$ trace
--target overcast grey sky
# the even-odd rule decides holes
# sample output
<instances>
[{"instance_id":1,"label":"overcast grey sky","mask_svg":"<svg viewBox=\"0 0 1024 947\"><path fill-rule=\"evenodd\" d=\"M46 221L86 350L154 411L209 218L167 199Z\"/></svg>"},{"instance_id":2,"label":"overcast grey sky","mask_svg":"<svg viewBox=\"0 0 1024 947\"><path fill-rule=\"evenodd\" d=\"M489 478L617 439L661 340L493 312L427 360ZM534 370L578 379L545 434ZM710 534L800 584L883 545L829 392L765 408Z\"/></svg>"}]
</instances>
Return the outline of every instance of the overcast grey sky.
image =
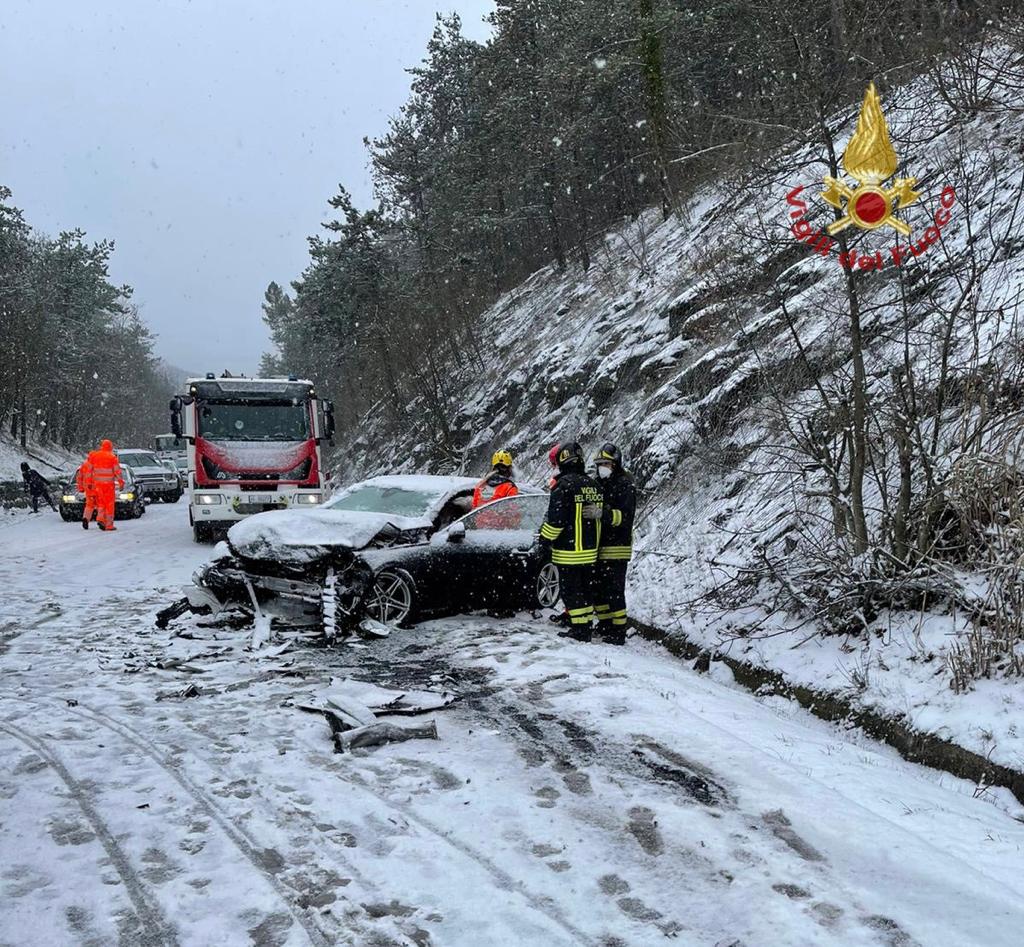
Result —
<instances>
[{"instance_id":1,"label":"overcast grey sky","mask_svg":"<svg viewBox=\"0 0 1024 947\"><path fill-rule=\"evenodd\" d=\"M158 338L157 351L175 365L194 371L253 371L268 343L259 316L263 290L271 278L283 284L298 276L306 260L306 237L316 230L339 183L345 183L361 206L373 200L363 135L377 136L407 96L410 77L403 71L421 60L438 10L459 12L468 35L483 40L489 31L481 18L494 7L492 0L30 0L3 0L0 18L0 178L33 225L49 233L81 226L91 238L117 241L112 276L135 287L135 301Z\"/></svg>"}]
</instances>

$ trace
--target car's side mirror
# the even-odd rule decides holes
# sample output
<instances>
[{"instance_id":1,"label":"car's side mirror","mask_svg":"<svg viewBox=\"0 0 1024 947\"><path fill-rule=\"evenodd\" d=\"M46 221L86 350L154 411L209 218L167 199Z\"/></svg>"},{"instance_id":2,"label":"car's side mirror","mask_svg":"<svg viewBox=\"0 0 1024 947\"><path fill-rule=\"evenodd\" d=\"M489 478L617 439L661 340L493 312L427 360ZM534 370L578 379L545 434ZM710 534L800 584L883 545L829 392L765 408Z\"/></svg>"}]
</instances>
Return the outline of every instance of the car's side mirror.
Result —
<instances>
[{"instance_id":1,"label":"car's side mirror","mask_svg":"<svg viewBox=\"0 0 1024 947\"><path fill-rule=\"evenodd\" d=\"M183 431L181 414L182 408L182 398L176 397L171 400L169 407L170 409L170 419L172 432L177 439L183 437Z\"/></svg>"},{"instance_id":2,"label":"car's side mirror","mask_svg":"<svg viewBox=\"0 0 1024 947\"><path fill-rule=\"evenodd\" d=\"M450 527L447 534L447 541L456 543L464 540L466 533L466 528L461 522L457 522Z\"/></svg>"}]
</instances>

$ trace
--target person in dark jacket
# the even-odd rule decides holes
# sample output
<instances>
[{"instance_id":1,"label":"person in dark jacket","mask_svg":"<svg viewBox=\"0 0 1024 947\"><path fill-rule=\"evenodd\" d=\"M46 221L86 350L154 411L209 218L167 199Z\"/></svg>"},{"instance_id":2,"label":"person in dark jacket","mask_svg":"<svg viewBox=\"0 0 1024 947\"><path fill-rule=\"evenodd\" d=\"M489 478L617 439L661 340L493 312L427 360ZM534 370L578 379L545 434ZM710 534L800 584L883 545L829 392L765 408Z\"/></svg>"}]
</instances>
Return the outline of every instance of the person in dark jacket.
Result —
<instances>
[{"instance_id":1,"label":"person in dark jacket","mask_svg":"<svg viewBox=\"0 0 1024 947\"><path fill-rule=\"evenodd\" d=\"M612 644L623 645L625 641L627 614L625 591L627 573L632 554L632 535L636 509L636 489L632 476L623 469L621 452L615 444L607 443L596 453L595 462L598 480L604 497L601 538L595 574L595 605L599 635Z\"/></svg>"},{"instance_id":2,"label":"person in dark jacket","mask_svg":"<svg viewBox=\"0 0 1024 947\"><path fill-rule=\"evenodd\" d=\"M540 531L540 542L550 545L551 559L558 567L562 598L567 611L570 625L568 630L558 634L581 641L591 641L592 623L595 613L593 595L593 572L597 561L601 527L602 493L597 484L585 473L583 451L577 442L569 442L560 446L556 456L558 470L550 496L548 510Z\"/></svg>"},{"instance_id":3,"label":"person in dark jacket","mask_svg":"<svg viewBox=\"0 0 1024 947\"><path fill-rule=\"evenodd\" d=\"M21 462L20 466L22 477L29 494L33 513L39 513L39 500L43 498L52 510L57 511L57 507L49 493L50 483L38 472L30 467L27 462Z\"/></svg>"}]
</instances>

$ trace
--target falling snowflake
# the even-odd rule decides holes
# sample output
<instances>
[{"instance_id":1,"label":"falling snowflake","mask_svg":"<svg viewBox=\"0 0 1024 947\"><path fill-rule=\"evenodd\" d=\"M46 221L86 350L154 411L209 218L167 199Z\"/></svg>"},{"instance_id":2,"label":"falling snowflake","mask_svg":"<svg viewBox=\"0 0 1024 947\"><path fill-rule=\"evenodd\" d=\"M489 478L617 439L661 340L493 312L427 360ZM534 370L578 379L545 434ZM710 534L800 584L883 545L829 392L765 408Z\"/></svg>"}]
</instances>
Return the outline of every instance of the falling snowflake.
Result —
<instances>
[{"instance_id":1,"label":"falling snowflake","mask_svg":"<svg viewBox=\"0 0 1024 947\"><path fill-rule=\"evenodd\" d=\"M607 59L602 57L598 57L593 60L593 65L599 70L604 70L607 66Z\"/></svg>"},{"instance_id":2,"label":"falling snowflake","mask_svg":"<svg viewBox=\"0 0 1024 947\"><path fill-rule=\"evenodd\" d=\"M553 144L557 147L561 147L562 143L563 143L563 139L555 135L552 140Z\"/></svg>"}]
</instances>

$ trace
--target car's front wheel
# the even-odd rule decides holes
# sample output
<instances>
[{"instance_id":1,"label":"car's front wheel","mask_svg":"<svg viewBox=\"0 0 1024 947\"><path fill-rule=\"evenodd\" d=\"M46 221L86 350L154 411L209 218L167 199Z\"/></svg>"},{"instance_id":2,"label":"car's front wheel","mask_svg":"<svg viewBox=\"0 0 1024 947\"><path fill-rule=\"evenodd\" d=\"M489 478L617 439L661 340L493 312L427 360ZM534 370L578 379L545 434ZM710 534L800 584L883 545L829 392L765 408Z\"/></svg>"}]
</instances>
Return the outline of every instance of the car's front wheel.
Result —
<instances>
[{"instance_id":1,"label":"car's front wheel","mask_svg":"<svg viewBox=\"0 0 1024 947\"><path fill-rule=\"evenodd\" d=\"M384 569L376 575L367 597L365 609L367 616L388 625L399 626L410 622L414 616L416 595L415 584L411 576L402 569Z\"/></svg>"},{"instance_id":2,"label":"car's front wheel","mask_svg":"<svg viewBox=\"0 0 1024 947\"><path fill-rule=\"evenodd\" d=\"M536 582L535 593L536 604L538 608L554 608L560 597L560 579L557 565L550 562L543 565L538 574Z\"/></svg>"}]
</instances>

